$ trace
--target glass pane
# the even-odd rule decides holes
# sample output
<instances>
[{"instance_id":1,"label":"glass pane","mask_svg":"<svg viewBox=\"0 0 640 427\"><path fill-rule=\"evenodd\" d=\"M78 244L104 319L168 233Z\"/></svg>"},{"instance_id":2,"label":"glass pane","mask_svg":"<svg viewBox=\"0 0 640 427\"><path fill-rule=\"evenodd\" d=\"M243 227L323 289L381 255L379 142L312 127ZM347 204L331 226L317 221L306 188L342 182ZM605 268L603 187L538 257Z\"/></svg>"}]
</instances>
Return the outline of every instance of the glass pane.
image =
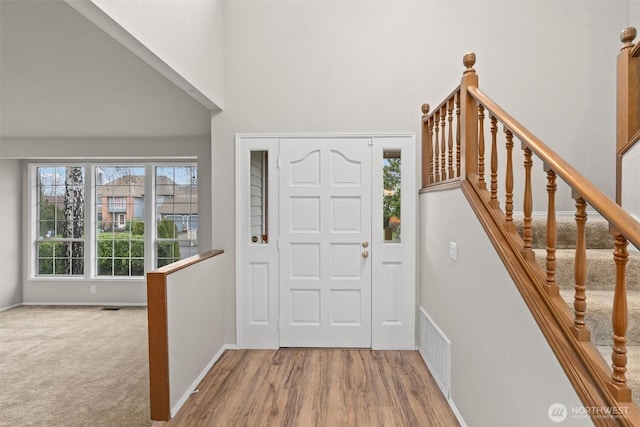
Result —
<instances>
[{"instance_id":1,"label":"glass pane","mask_svg":"<svg viewBox=\"0 0 640 427\"><path fill-rule=\"evenodd\" d=\"M129 166L97 166L95 170L96 176L96 196L97 252L96 261L97 276L140 276L144 274L144 224L145 170L143 166Z\"/></svg>"},{"instance_id":2,"label":"glass pane","mask_svg":"<svg viewBox=\"0 0 640 427\"><path fill-rule=\"evenodd\" d=\"M155 174L156 230L157 241L156 246L156 265L160 267L198 253L197 233L198 229L198 190L197 167L192 165L157 166Z\"/></svg>"},{"instance_id":3,"label":"glass pane","mask_svg":"<svg viewBox=\"0 0 640 427\"><path fill-rule=\"evenodd\" d=\"M384 243L401 243L401 153L398 149L397 151L385 151L383 157L383 221Z\"/></svg>"},{"instance_id":4,"label":"glass pane","mask_svg":"<svg viewBox=\"0 0 640 427\"><path fill-rule=\"evenodd\" d=\"M84 168L79 166L51 165L36 168L37 222L37 275L84 275L84 242L73 242L73 239L84 239L85 211Z\"/></svg>"},{"instance_id":5,"label":"glass pane","mask_svg":"<svg viewBox=\"0 0 640 427\"><path fill-rule=\"evenodd\" d=\"M250 156L250 200L249 207L250 211L249 215L250 219L250 235L251 243L256 244L268 244L268 151L251 151Z\"/></svg>"}]
</instances>

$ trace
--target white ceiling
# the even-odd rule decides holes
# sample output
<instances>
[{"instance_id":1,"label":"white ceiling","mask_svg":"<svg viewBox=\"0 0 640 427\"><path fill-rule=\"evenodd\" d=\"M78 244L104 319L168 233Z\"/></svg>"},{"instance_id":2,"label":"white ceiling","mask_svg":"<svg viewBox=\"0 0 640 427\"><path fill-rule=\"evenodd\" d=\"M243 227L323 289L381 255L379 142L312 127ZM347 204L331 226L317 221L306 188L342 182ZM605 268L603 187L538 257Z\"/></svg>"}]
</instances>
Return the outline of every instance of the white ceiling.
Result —
<instances>
[{"instance_id":1,"label":"white ceiling","mask_svg":"<svg viewBox=\"0 0 640 427\"><path fill-rule=\"evenodd\" d=\"M210 111L203 106L61 0L0 0L0 138L32 137L37 138L175 136L205 136L210 134Z\"/></svg>"}]
</instances>

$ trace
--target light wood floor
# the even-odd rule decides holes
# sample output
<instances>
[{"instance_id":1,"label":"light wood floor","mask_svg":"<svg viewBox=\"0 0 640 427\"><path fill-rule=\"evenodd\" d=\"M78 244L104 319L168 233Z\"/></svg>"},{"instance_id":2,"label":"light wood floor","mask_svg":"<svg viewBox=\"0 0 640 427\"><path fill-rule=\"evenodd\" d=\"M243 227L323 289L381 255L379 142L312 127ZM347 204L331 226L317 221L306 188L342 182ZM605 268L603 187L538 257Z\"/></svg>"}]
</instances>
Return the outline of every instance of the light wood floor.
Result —
<instances>
[{"instance_id":1,"label":"light wood floor","mask_svg":"<svg viewBox=\"0 0 640 427\"><path fill-rule=\"evenodd\" d=\"M320 427L355 426L371 427L380 426L455 426L459 425L417 351L385 351L330 349L281 349L277 350L239 350L227 351L199 385L199 391L188 400L176 417L168 422L154 424L159 427L186 426L316 426Z\"/></svg>"}]
</instances>

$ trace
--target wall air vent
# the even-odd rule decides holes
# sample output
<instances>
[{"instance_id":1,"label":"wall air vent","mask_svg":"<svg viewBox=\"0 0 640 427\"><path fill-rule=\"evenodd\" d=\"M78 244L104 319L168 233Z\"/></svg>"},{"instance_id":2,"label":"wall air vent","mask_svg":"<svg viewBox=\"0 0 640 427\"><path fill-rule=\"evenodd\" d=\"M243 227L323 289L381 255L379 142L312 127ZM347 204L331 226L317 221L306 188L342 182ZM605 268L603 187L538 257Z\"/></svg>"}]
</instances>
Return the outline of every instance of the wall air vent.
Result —
<instances>
[{"instance_id":1,"label":"wall air vent","mask_svg":"<svg viewBox=\"0 0 640 427\"><path fill-rule=\"evenodd\" d=\"M450 400L451 362L451 343L424 310L420 306L419 345L419 351L442 392L446 399Z\"/></svg>"}]
</instances>

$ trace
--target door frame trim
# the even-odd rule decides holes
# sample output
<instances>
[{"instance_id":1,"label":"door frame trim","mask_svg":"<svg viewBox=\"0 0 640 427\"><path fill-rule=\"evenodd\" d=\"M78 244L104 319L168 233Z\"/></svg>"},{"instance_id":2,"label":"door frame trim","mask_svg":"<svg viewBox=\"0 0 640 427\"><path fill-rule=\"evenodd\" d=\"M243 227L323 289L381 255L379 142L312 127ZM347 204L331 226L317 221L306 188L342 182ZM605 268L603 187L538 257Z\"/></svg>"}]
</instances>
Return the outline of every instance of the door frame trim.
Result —
<instances>
[{"instance_id":1,"label":"door frame trim","mask_svg":"<svg viewBox=\"0 0 640 427\"><path fill-rule=\"evenodd\" d=\"M379 311L383 297L380 293L379 277L374 273L377 265L373 264L372 291L372 349L415 349L415 331L417 307L417 236L418 232L417 213L418 184L417 175L419 170L417 166L418 152L415 134L410 132L380 133L240 133L235 135L235 277L236 307L236 340L238 348L279 348L279 254L275 234L269 245L249 246L248 188L243 192L248 179L247 166L243 166L251 150L269 151L269 234L278 229L272 229L278 222L278 200L279 174L277 163L280 139L293 138L323 139L336 138L372 138L372 172L377 161L376 152L382 153L384 149L400 149L408 153L402 157L410 160L406 172L403 163L402 186L404 195L402 201L403 223L407 212L407 220L414 230L403 238L403 244L412 255L409 263L411 267L402 279L404 303L413 308L404 314L405 318L402 322L384 322ZM266 315L258 321L250 318L249 308L255 303L250 294L250 280L247 264L251 250L266 261L253 263L266 266L264 279L258 286L267 301L262 313ZM383 199L372 190L372 211L376 212L376 199ZM377 221L372 216L372 227L375 231ZM372 185L374 190L378 184L374 178Z\"/></svg>"}]
</instances>

